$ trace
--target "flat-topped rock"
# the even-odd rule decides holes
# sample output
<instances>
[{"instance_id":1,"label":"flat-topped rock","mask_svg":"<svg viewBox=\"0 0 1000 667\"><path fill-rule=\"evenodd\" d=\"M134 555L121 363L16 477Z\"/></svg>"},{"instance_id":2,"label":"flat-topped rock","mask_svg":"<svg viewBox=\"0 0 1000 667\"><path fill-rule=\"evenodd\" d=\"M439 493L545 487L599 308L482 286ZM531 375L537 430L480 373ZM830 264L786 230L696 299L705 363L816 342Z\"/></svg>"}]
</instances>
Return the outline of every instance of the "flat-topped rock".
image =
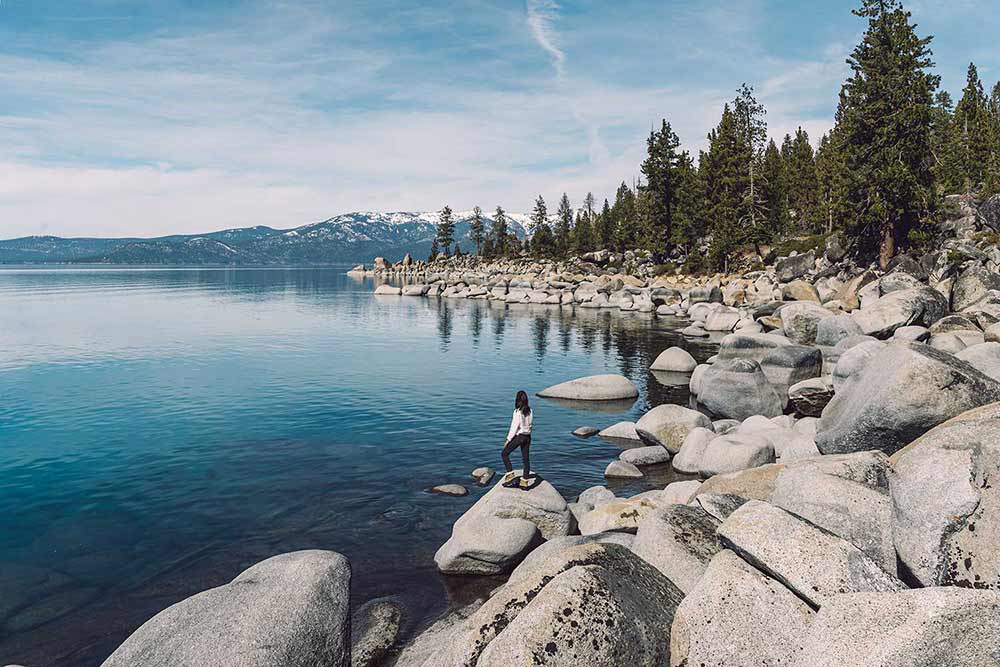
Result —
<instances>
[{"instance_id":1,"label":"flat-topped rock","mask_svg":"<svg viewBox=\"0 0 1000 667\"><path fill-rule=\"evenodd\" d=\"M552 386L538 393L538 397L572 400L595 401L610 401L636 398L639 394L638 390L632 382L623 376L611 374L605 374L579 378Z\"/></svg>"}]
</instances>

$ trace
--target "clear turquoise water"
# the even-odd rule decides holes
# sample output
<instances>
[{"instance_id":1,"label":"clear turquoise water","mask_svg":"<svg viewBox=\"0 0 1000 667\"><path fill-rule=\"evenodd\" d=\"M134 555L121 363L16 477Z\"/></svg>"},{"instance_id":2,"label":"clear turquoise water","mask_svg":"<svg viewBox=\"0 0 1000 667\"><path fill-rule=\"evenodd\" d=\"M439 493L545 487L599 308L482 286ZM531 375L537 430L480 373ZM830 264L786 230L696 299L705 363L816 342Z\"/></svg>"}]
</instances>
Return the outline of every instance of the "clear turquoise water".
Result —
<instances>
[{"instance_id":1,"label":"clear turquoise water","mask_svg":"<svg viewBox=\"0 0 1000 667\"><path fill-rule=\"evenodd\" d=\"M278 553L307 547L345 552L354 566L353 602L394 594L406 605L411 628L463 595L468 582L440 577L433 566L432 554L448 536L452 522L482 494L467 476L478 465L501 467L499 455L516 389L534 392L557 382L592 373L621 372L633 379L643 394L633 405L602 412L536 400L532 464L568 497L603 481L603 468L620 450L609 442L573 438L571 429L635 418L652 404L687 401L686 389L662 385L647 369L652 357L682 340L670 331L680 323L629 314L472 302L373 297L373 285L343 276L344 269L27 269L0 269L0 664L96 666L135 628L164 607L205 588L225 583L249 565ZM425 488L443 482L465 482L473 493L458 499L427 494ZM668 470L658 470L622 492L662 486L669 478ZM705 343L694 355L705 358L712 347Z\"/></svg>"}]
</instances>

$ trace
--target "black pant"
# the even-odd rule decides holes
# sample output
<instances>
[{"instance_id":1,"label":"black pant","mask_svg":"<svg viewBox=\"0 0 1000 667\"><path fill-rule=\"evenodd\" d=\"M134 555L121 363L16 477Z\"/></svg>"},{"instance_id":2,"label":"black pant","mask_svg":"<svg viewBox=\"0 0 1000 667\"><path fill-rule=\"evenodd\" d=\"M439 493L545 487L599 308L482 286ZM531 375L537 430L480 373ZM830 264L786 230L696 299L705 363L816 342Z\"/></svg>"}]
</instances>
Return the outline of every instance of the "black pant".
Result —
<instances>
[{"instance_id":1,"label":"black pant","mask_svg":"<svg viewBox=\"0 0 1000 667\"><path fill-rule=\"evenodd\" d=\"M507 443L503 449L501 454L507 473L513 470L510 459L510 455L515 449L520 448L523 462L523 477L528 477L530 472L529 465L529 451L531 442L531 438L530 434L518 434Z\"/></svg>"}]
</instances>

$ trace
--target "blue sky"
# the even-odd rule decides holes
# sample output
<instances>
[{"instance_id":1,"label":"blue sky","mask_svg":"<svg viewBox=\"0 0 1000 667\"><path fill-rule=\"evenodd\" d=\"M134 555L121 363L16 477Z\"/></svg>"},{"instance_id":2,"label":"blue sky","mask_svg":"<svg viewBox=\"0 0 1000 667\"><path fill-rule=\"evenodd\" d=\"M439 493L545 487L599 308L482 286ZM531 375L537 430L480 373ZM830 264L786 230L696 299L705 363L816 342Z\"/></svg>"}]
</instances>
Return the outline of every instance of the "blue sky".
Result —
<instances>
[{"instance_id":1,"label":"blue sky","mask_svg":"<svg viewBox=\"0 0 1000 667\"><path fill-rule=\"evenodd\" d=\"M689 149L698 150L741 81L752 83L768 110L769 132L778 139L801 123L816 140L830 125L847 56L865 27L850 11L856 2L629 0L428 1L372 0L365 2L159 0L0 0L0 237L40 234L111 236L194 232L258 224L288 228L352 210L433 210L448 202L453 208L528 210L539 193L553 205L564 190L578 204L588 190L610 198L619 182L636 177L650 126L666 116ZM916 0L908 4L923 34L935 34L933 47L944 87L959 95L970 59L990 87L1000 75L1000 16L991 0Z\"/></svg>"}]
</instances>

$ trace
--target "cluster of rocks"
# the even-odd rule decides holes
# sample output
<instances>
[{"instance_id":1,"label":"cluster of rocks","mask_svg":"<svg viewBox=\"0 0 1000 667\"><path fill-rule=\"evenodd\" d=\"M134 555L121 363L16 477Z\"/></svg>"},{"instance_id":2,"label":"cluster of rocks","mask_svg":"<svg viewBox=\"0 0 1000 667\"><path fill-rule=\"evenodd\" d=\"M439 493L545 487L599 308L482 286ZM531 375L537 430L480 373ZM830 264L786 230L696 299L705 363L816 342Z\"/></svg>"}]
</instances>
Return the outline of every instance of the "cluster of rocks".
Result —
<instances>
[{"instance_id":1,"label":"cluster of rocks","mask_svg":"<svg viewBox=\"0 0 1000 667\"><path fill-rule=\"evenodd\" d=\"M781 259L772 269L735 278L714 277L708 285L644 276L604 270L567 274L566 267L507 264L473 282L455 259L456 275L430 277L413 292L460 297L614 307L687 316L690 335L725 334L712 363L698 364L681 349L664 350L653 370L690 374L689 386L702 411L674 405L655 406L637 421L613 424L597 434L632 444L606 470L607 477L642 475L646 465L672 466L685 480L625 498L604 486L591 487L570 503L546 480L525 491L496 484L459 518L434 560L442 574L509 576L489 597L441 618L393 658L398 667L491 667L495 665L736 667L755 665L886 667L933 666L976 667L1000 664L1000 278L1000 249L982 247L983 215L960 198L940 249L919 258L901 257L887 273L852 269L835 242L819 258L812 252ZM249 568L229 584L198 594L165 610L143 625L103 665L157 666L378 665L398 638L401 611L392 601L374 601L350 615L350 567L345 557L327 550L279 555ZM539 392L557 399L592 401L634 400L639 391L625 377L582 377ZM493 470L474 471L476 483L489 485ZM415 273L432 268L409 261L404 268ZM629 260L654 274L650 261Z\"/></svg>"}]
</instances>

